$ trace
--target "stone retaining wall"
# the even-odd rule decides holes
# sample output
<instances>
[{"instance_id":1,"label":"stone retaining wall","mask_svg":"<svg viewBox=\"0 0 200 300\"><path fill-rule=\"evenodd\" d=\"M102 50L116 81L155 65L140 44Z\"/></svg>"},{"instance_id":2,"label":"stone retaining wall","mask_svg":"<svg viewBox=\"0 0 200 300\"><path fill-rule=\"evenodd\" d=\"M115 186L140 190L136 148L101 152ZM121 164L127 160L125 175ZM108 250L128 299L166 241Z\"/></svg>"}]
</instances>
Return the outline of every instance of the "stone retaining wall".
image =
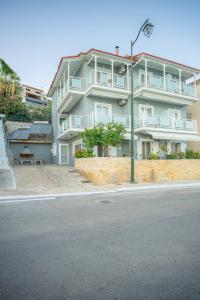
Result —
<instances>
[{"instance_id":1,"label":"stone retaining wall","mask_svg":"<svg viewBox=\"0 0 200 300\"><path fill-rule=\"evenodd\" d=\"M187 160L141 160L135 161L135 177L137 182L156 182L174 180L195 180L200 179L200 159L191 159ZM118 183L125 183L130 181L130 158L125 157L113 157L115 158L107 157L96 157L94 158L87 158L75 159L75 169L88 180L94 184L99 185Z\"/></svg>"}]
</instances>

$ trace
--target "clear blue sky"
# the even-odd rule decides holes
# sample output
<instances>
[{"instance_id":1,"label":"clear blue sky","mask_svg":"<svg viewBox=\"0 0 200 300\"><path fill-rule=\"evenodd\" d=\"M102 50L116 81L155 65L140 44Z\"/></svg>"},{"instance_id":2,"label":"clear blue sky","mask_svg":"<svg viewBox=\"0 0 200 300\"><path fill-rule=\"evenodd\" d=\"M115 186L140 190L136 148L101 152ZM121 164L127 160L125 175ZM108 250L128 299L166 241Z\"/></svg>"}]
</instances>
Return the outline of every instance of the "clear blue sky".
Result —
<instances>
[{"instance_id":1,"label":"clear blue sky","mask_svg":"<svg viewBox=\"0 0 200 300\"><path fill-rule=\"evenodd\" d=\"M144 0L140 1L130 0L59 0L55 1L51 0L0 0L0 55L19 75L23 83L43 88L47 91L55 73L61 56L72 55L93 48L109 51L113 51L115 45L119 44L121 55L129 53L130 40L134 38L143 21L148 17L155 26L153 34L149 40L141 36L135 48L135 53L142 52L147 52L200 68L200 0Z\"/></svg>"}]
</instances>

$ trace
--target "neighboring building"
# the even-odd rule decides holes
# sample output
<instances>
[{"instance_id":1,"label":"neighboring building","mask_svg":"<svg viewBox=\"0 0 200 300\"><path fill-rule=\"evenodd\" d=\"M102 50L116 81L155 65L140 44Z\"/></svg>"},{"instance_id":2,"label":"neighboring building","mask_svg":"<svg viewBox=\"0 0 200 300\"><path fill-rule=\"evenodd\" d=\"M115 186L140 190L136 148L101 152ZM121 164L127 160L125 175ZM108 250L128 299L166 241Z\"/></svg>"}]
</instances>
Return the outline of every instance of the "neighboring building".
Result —
<instances>
[{"instance_id":1,"label":"neighboring building","mask_svg":"<svg viewBox=\"0 0 200 300\"><path fill-rule=\"evenodd\" d=\"M48 102L49 100L50 102L50 98L46 97L43 90L29 86L23 84L22 87L22 102L28 104L26 105L39 106L46 106Z\"/></svg>"},{"instance_id":2,"label":"neighboring building","mask_svg":"<svg viewBox=\"0 0 200 300\"><path fill-rule=\"evenodd\" d=\"M127 130L126 136L121 146L117 148L113 147L109 148L109 156L130 156L130 117L131 113L130 92L130 58L94 49L87 52L82 52L78 55L62 57L48 94L52 99L53 145L54 162L61 164L73 164L75 151L83 146L79 135L86 127L90 128L101 122L107 122L112 121L124 124ZM198 102L196 87L187 83L188 79L200 72L194 68L165 59L145 53L134 56L134 105L135 133L136 137L135 144L135 149L138 159L148 158L150 153L161 151L163 145L167 145L169 152L185 151L188 141L195 141L200 139L197 135L196 120L186 120L186 107Z\"/></svg>"},{"instance_id":3,"label":"neighboring building","mask_svg":"<svg viewBox=\"0 0 200 300\"><path fill-rule=\"evenodd\" d=\"M199 101L192 105L187 107L187 114L188 118L193 118L197 120L197 128L199 135L200 133L200 79L199 79L195 82L192 83L195 84L196 84L197 92L198 98L199 96ZM188 143L188 148L196 151L200 151L200 142L192 142L192 141Z\"/></svg>"},{"instance_id":4,"label":"neighboring building","mask_svg":"<svg viewBox=\"0 0 200 300\"><path fill-rule=\"evenodd\" d=\"M13 164L23 164L22 160L24 155L28 155L30 157L26 164L45 164L52 163L52 127L46 122L39 121L33 123L25 128L21 127L21 128L16 129L9 134L9 145L11 160Z\"/></svg>"}]
</instances>

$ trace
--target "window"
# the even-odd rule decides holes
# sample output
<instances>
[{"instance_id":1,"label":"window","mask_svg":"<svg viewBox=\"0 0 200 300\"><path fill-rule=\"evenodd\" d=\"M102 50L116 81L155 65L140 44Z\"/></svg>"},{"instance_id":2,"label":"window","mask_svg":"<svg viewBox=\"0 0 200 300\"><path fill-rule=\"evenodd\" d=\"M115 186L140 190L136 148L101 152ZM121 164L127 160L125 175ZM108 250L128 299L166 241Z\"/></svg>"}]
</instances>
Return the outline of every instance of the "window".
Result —
<instances>
[{"instance_id":1,"label":"window","mask_svg":"<svg viewBox=\"0 0 200 300\"><path fill-rule=\"evenodd\" d=\"M153 116L153 106L145 105L139 105L139 114L141 119L148 119L148 117Z\"/></svg>"},{"instance_id":2,"label":"window","mask_svg":"<svg viewBox=\"0 0 200 300\"><path fill-rule=\"evenodd\" d=\"M96 124L101 123L106 123L111 122L111 106L110 104L100 103L95 103L95 120Z\"/></svg>"},{"instance_id":3,"label":"window","mask_svg":"<svg viewBox=\"0 0 200 300\"><path fill-rule=\"evenodd\" d=\"M181 150L181 144L179 143L172 142L171 145L171 152L174 153L179 153Z\"/></svg>"},{"instance_id":4,"label":"window","mask_svg":"<svg viewBox=\"0 0 200 300\"><path fill-rule=\"evenodd\" d=\"M76 151L78 151L82 149L82 140L78 140L74 142L73 143L73 155L75 155Z\"/></svg>"}]
</instances>

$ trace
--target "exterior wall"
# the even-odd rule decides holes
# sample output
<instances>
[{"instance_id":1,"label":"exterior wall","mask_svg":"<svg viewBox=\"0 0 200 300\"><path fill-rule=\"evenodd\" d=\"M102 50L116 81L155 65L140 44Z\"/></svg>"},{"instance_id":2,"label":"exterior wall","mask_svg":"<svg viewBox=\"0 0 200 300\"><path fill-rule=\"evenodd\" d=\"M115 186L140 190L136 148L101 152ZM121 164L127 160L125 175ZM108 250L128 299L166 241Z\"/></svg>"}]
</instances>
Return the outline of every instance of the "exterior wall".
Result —
<instances>
[{"instance_id":1,"label":"exterior wall","mask_svg":"<svg viewBox=\"0 0 200 300\"><path fill-rule=\"evenodd\" d=\"M59 133L58 130L59 114L57 112L57 105L56 92L54 92L54 94L52 98L52 118L53 136L53 163L59 164L58 163L58 155L59 151L57 138Z\"/></svg>"},{"instance_id":2,"label":"exterior wall","mask_svg":"<svg viewBox=\"0 0 200 300\"><path fill-rule=\"evenodd\" d=\"M82 116L88 116L91 112L95 112L95 103L103 103L112 105L112 114L131 115L131 107L130 96L125 106L120 106L117 99L112 99L103 97L89 96L83 95L79 101L71 110L68 114ZM149 99L138 99L134 99L134 117L136 121L139 117L139 104L154 106L154 115L168 115L172 114L172 110L179 110L181 118L186 119L186 105L172 103L171 99L167 102L161 102L158 97L158 101L154 101ZM54 93L52 101L52 117L54 140L54 152L53 161L58 164L59 160L59 144L62 143L68 144L69 164L74 164L74 159L72 155L72 144L74 140L79 139L78 135L75 139L58 140L60 118L57 112L56 93ZM76 68L71 69L77 71L72 74L72 72L68 75L72 76L84 78L86 90L91 82L91 71L94 70L94 61L93 59L89 65L86 61L83 61L81 66ZM144 139L153 141L151 152L158 152L163 141L154 141L149 137L143 135L145 134L137 134L139 138L135 148L136 152L142 153L142 140ZM153 75L163 76L163 67L161 63L155 62L151 63L149 60L148 65L148 72L155 74ZM129 145L129 141L125 140L117 150L117 154L120 156L126 156L130 155ZM170 73L179 81L179 72L177 66L166 67L166 78ZM111 72L111 60L108 64L104 64L98 60L97 69L99 71ZM139 63L134 69L134 76L136 79L139 75L139 70L144 70L144 60L143 63ZM119 66L117 66L116 57L114 59L114 73L118 73ZM182 150L185 149L185 144L180 141ZM170 151L171 149L171 143L167 141L167 145ZM60 74L61 82L61 87L63 83L62 73ZM64 71L67 75L67 63ZM184 75L182 71L182 79L184 82ZM70 65L74 63L74 61L70 61ZM127 74L127 70L124 75L125 77Z\"/></svg>"},{"instance_id":3,"label":"exterior wall","mask_svg":"<svg viewBox=\"0 0 200 300\"><path fill-rule=\"evenodd\" d=\"M40 144L22 143L10 143L9 145L10 153L12 157L14 164L19 164L19 154L23 151L24 147L24 146L28 146L31 151L34 155L34 157L38 159L42 159L46 165L47 164L52 163L52 156L51 151L52 145L50 144Z\"/></svg>"},{"instance_id":4,"label":"exterior wall","mask_svg":"<svg viewBox=\"0 0 200 300\"><path fill-rule=\"evenodd\" d=\"M156 182L174 180L191 180L200 179L200 160L142 160L138 161L135 161L135 178L138 183L143 182ZM99 185L111 184L118 183L125 183L130 181L130 158L110 158L107 157L103 158L91 158L75 159L75 168L81 175L85 176L88 180L94 184Z\"/></svg>"},{"instance_id":5,"label":"exterior wall","mask_svg":"<svg viewBox=\"0 0 200 300\"><path fill-rule=\"evenodd\" d=\"M191 114L191 118L197 120L197 129L199 136L200 134L200 81L198 81L197 84L197 94L199 98L199 101L196 103L190 106L188 106L187 111L187 112ZM189 142L188 145L189 149L195 150L196 151L200 151L200 142Z\"/></svg>"}]
</instances>

